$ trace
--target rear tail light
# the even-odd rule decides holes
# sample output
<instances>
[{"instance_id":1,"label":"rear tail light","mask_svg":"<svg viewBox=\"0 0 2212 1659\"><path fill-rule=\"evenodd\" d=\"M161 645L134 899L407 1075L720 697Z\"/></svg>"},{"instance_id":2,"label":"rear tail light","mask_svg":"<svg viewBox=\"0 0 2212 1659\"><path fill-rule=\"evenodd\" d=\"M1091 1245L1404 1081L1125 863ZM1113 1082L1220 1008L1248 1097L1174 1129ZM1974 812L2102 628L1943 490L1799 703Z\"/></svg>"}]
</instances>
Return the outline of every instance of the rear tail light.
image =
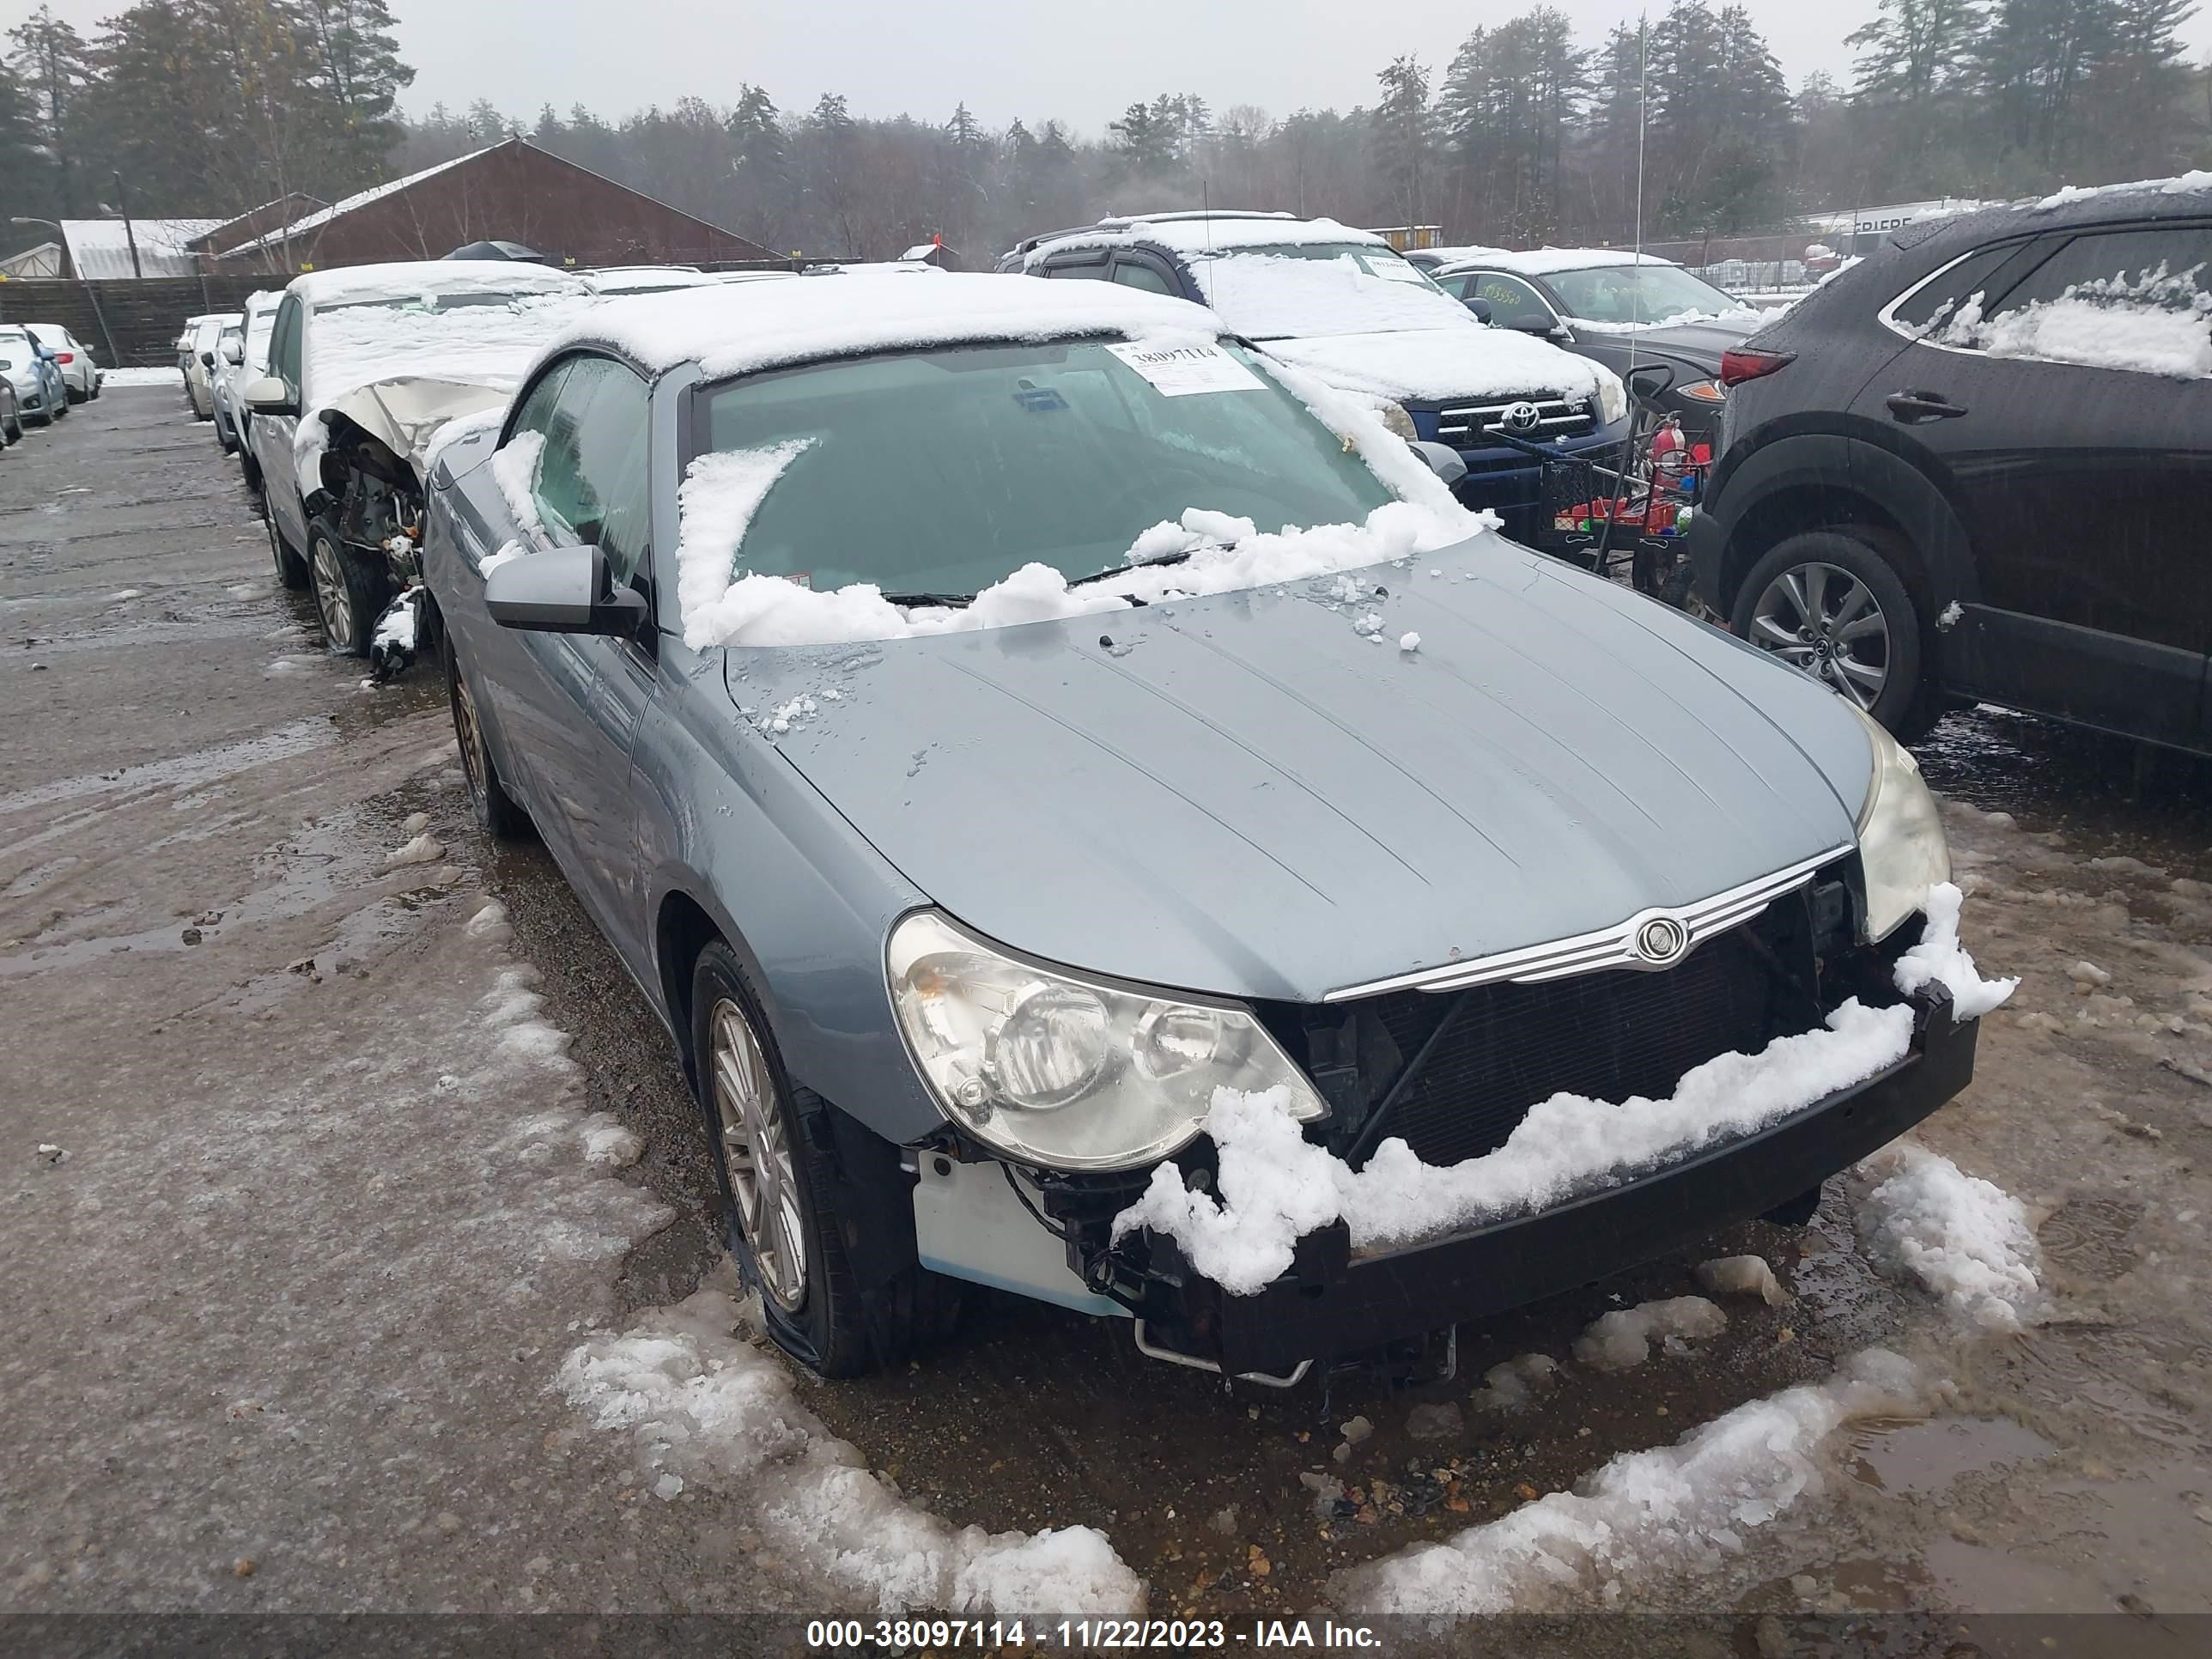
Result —
<instances>
[{"instance_id":1,"label":"rear tail light","mask_svg":"<svg viewBox=\"0 0 2212 1659\"><path fill-rule=\"evenodd\" d=\"M1771 374L1786 367L1795 360L1795 353L1766 351L1740 348L1725 350L1722 356L1718 378L1724 386L1731 386Z\"/></svg>"},{"instance_id":2,"label":"rear tail light","mask_svg":"<svg viewBox=\"0 0 2212 1659\"><path fill-rule=\"evenodd\" d=\"M55 354L55 361L60 365L67 365L74 362L74 354L68 352L59 352Z\"/></svg>"}]
</instances>

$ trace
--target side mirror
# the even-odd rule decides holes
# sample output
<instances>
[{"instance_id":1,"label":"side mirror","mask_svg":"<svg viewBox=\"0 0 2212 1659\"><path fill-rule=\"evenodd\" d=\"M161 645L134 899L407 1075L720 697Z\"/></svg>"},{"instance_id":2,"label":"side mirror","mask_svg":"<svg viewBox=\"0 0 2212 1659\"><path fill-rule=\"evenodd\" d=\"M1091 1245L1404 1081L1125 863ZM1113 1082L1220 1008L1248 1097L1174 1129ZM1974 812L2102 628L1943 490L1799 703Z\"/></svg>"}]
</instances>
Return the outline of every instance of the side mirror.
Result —
<instances>
[{"instance_id":1,"label":"side mirror","mask_svg":"<svg viewBox=\"0 0 2212 1659\"><path fill-rule=\"evenodd\" d=\"M204 366L212 368L215 361L215 356L212 350L207 350L198 354L200 361Z\"/></svg>"},{"instance_id":2,"label":"side mirror","mask_svg":"<svg viewBox=\"0 0 2212 1659\"><path fill-rule=\"evenodd\" d=\"M240 366L243 362L243 354L242 346L236 341L225 345L222 353L225 362L233 366Z\"/></svg>"},{"instance_id":3,"label":"side mirror","mask_svg":"<svg viewBox=\"0 0 2212 1659\"><path fill-rule=\"evenodd\" d=\"M252 414L271 416L298 416L299 407L282 379L264 374L244 387L243 399Z\"/></svg>"},{"instance_id":4,"label":"side mirror","mask_svg":"<svg viewBox=\"0 0 2212 1659\"><path fill-rule=\"evenodd\" d=\"M1467 476L1468 469L1459 452L1447 445L1431 441L1416 441L1411 447L1437 478L1448 486L1455 485Z\"/></svg>"},{"instance_id":5,"label":"side mirror","mask_svg":"<svg viewBox=\"0 0 2212 1659\"><path fill-rule=\"evenodd\" d=\"M596 545L557 548L500 562L485 580L485 606L494 622L503 627L532 631L633 637L640 632L648 615L645 598L629 586L616 589L605 554Z\"/></svg>"},{"instance_id":6,"label":"side mirror","mask_svg":"<svg viewBox=\"0 0 2212 1659\"><path fill-rule=\"evenodd\" d=\"M1468 296L1464 299L1464 303L1477 322L1485 325L1490 325L1493 319L1493 309L1491 301L1485 298Z\"/></svg>"}]
</instances>

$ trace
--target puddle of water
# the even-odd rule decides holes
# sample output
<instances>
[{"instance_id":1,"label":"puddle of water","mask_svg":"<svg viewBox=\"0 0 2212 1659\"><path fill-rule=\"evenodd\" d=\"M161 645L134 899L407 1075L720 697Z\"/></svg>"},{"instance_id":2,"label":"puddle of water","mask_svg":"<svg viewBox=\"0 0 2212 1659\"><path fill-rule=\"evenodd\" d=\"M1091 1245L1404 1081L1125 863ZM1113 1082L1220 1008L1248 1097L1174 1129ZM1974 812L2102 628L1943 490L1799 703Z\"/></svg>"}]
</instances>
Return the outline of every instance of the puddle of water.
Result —
<instances>
[{"instance_id":1,"label":"puddle of water","mask_svg":"<svg viewBox=\"0 0 2212 1659\"><path fill-rule=\"evenodd\" d=\"M1869 1419L1854 1426L1850 1434L1853 1452L1848 1468L1852 1478L1865 1486L1892 1493L1921 1495L1940 1492L1962 1476L2048 1456L2055 1449L2039 1435L2009 1418L1952 1417L1924 1419Z\"/></svg>"}]
</instances>

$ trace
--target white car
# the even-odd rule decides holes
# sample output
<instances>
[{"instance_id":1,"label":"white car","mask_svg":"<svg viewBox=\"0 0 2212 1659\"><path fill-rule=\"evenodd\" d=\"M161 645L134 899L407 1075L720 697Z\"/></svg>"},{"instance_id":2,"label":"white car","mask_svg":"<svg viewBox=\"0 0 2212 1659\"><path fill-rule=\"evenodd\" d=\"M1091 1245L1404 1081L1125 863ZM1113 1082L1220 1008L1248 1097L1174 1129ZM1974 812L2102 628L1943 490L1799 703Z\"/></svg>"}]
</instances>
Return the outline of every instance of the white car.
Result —
<instances>
[{"instance_id":1,"label":"white car","mask_svg":"<svg viewBox=\"0 0 2212 1659\"><path fill-rule=\"evenodd\" d=\"M185 348L184 365L187 398L195 420L212 420L214 416L213 379L218 346L223 326L242 320L240 313L206 314L196 319L189 345Z\"/></svg>"},{"instance_id":2,"label":"white car","mask_svg":"<svg viewBox=\"0 0 2212 1659\"><path fill-rule=\"evenodd\" d=\"M242 387L251 455L260 473L272 556L279 578L287 587L312 587L328 644L337 653L367 653L382 608L413 580L413 539L421 525L421 482L433 438L444 422L501 405L547 341L598 298L574 275L522 262L446 259L373 265L302 274L284 290L272 321L266 374Z\"/></svg>"},{"instance_id":3,"label":"white car","mask_svg":"<svg viewBox=\"0 0 2212 1659\"><path fill-rule=\"evenodd\" d=\"M693 267L638 265L600 268L580 271L577 276L592 292L604 297L672 291L677 289L714 285L719 279Z\"/></svg>"},{"instance_id":4,"label":"white car","mask_svg":"<svg viewBox=\"0 0 2212 1659\"><path fill-rule=\"evenodd\" d=\"M245 302L242 327L225 330L221 338L214 373L214 396L217 435L226 453L240 455L249 489L259 494L259 468L245 441L251 418L241 397L244 387L266 372L268 343L281 294L272 289L251 294Z\"/></svg>"},{"instance_id":5,"label":"white car","mask_svg":"<svg viewBox=\"0 0 2212 1659\"><path fill-rule=\"evenodd\" d=\"M61 371L69 404L85 403L100 396L103 375L90 349L76 339L64 325L29 322L21 326L51 352Z\"/></svg>"}]
</instances>

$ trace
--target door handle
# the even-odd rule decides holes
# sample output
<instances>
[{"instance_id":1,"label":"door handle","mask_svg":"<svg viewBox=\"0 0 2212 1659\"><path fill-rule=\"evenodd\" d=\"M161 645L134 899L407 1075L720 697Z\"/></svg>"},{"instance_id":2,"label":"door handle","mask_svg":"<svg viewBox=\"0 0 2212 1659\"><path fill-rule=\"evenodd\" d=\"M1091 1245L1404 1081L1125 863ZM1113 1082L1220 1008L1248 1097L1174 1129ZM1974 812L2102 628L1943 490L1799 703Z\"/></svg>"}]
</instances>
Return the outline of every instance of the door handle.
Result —
<instances>
[{"instance_id":1,"label":"door handle","mask_svg":"<svg viewBox=\"0 0 2212 1659\"><path fill-rule=\"evenodd\" d=\"M1938 419L1954 418L1966 415L1968 410L1945 399L1942 394L1923 391L1909 390L1892 394L1885 401L1894 419L1903 423L1918 424Z\"/></svg>"}]
</instances>

